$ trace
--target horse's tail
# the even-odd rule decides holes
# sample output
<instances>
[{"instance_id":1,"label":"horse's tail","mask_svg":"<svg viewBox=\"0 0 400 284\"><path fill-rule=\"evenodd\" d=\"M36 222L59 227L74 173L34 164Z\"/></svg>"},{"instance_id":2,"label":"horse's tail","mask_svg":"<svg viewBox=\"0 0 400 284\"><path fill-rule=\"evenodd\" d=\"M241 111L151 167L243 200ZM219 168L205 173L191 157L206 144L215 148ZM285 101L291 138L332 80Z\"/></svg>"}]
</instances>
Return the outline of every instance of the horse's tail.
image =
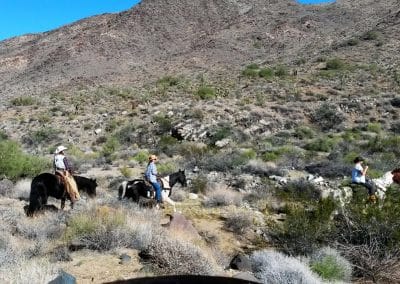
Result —
<instances>
[{"instance_id":1,"label":"horse's tail","mask_svg":"<svg viewBox=\"0 0 400 284\"><path fill-rule=\"evenodd\" d=\"M127 183L128 183L127 181L123 181L119 187L118 190L118 197L120 200L124 198L126 193Z\"/></svg>"},{"instance_id":2,"label":"horse's tail","mask_svg":"<svg viewBox=\"0 0 400 284\"><path fill-rule=\"evenodd\" d=\"M27 216L32 217L35 212L39 210L47 203L47 199L45 197L47 194L47 189L44 183L42 182L33 181L31 184L31 187L29 199L29 205L27 206L26 213Z\"/></svg>"}]
</instances>

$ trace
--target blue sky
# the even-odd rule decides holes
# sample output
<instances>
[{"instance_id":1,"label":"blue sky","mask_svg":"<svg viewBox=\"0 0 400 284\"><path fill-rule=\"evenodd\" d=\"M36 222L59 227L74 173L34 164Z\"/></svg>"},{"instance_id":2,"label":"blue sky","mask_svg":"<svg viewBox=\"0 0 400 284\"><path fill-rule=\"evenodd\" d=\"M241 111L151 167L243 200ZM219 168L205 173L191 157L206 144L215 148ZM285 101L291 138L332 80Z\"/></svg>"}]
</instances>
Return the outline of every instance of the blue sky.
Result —
<instances>
[{"instance_id":1,"label":"blue sky","mask_svg":"<svg viewBox=\"0 0 400 284\"><path fill-rule=\"evenodd\" d=\"M131 8L141 0L0 0L0 40L29 33L45 32L87 17L104 13L113 13L122 11ZM298 0L300 3L311 4L323 2L325 0Z\"/></svg>"},{"instance_id":2,"label":"blue sky","mask_svg":"<svg viewBox=\"0 0 400 284\"><path fill-rule=\"evenodd\" d=\"M48 31L87 17L104 13L113 13L122 11L130 8L141 1L138 0L0 0L0 40L28 33L34 33Z\"/></svg>"}]
</instances>

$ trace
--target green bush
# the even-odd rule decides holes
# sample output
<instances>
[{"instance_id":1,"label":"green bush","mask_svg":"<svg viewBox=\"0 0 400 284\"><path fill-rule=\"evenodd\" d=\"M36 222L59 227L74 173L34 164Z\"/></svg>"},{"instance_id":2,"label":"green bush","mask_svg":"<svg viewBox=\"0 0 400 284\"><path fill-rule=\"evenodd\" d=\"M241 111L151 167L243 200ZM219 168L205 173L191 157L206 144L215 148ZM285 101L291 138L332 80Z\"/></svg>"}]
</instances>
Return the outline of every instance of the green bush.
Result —
<instances>
[{"instance_id":1,"label":"green bush","mask_svg":"<svg viewBox=\"0 0 400 284\"><path fill-rule=\"evenodd\" d=\"M353 39L350 39L345 43L349 46L355 46L359 44L359 39L355 38L351 38Z\"/></svg>"},{"instance_id":2,"label":"green bush","mask_svg":"<svg viewBox=\"0 0 400 284\"><path fill-rule=\"evenodd\" d=\"M35 145L41 144L45 143L46 144L59 140L59 135L61 131L59 130L54 129L50 127L42 127L42 128L36 131L31 132L28 137L24 137L24 142Z\"/></svg>"},{"instance_id":3,"label":"green bush","mask_svg":"<svg viewBox=\"0 0 400 284\"><path fill-rule=\"evenodd\" d=\"M106 206L101 206L88 212L82 213L72 216L68 223L67 229L63 237L64 241L69 242L73 240L78 240L88 248L91 249L104 251L105 250L109 250L113 248L127 246L130 244L132 237L126 228L126 213L121 210L117 210Z\"/></svg>"},{"instance_id":4,"label":"green bush","mask_svg":"<svg viewBox=\"0 0 400 284\"><path fill-rule=\"evenodd\" d=\"M338 142L334 139L328 138L319 138L305 145L305 149L310 150L308 151L313 151L330 152L334 147L337 143Z\"/></svg>"},{"instance_id":5,"label":"green bush","mask_svg":"<svg viewBox=\"0 0 400 284\"><path fill-rule=\"evenodd\" d=\"M272 78L274 75L274 71L270 68L262 68L258 73L258 74L260 77L268 79L268 78Z\"/></svg>"},{"instance_id":6,"label":"green bush","mask_svg":"<svg viewBox=\"0 0 400 284\"><path fill-rule=\"evenodd\" d=\"M176 165L173 163L159 163L157 167L159 174L163 175L168 174L169 174L176 171L177 169Z\"/></svg>"},{"instance_id":7,"label":"green bush","mask_svg":"<svg viewBox=\"0 0 400 284\"><path fill-rule=\"evenodd\" d=\"M144 163L148 161L148 158L150 154L149 153L147 150L143 150L136 153L136 155L132 158L135 160L140 163Z\"/></svg>"},{"instance_id":8,"label":"green bush","mask_svg":"<svg viewBox=\"0 0 400 284\"><path fill-rule=\"evenodd\" d=\"M30 97L19 97L12 100L11 103L14 106L28 106L33 105L37 102L36 101L34 98Z\"/></svg>"},{"instance_id":9,"label":"green bush","mask_svg":"<svg viewBox=\"0 0 400 284\"><path fill-rule=\"evenodd\" d=\"M275 76L280 77L284 77L288 75L289 73L288 69L287 67L282 65L278 65L277 67L276 65L274 72Z\"/></svg>"},{"instance_id":10,"label":"green bush","mask_svg":"<svg viewBox=\"0 0 400 284\"><path fill-rule=\"evenodd\" d=\"M191 186L191 191L196 194L199 193L205 194L207 192L208 186L208 180L206 176L200 175L192 179Z\"/></svg>"},{"instance_id":11,"label":"green bush","mask_svg":"<svg viewBox=\"0 0 400 284\"><path fill-rule=\"evenodd\" d=\"M214 88L207 86L202 86L196 91L195 95L203 100L207 100L216 98L216 92Z\"/></svg>"},{"instance_id":12,"label":"green bush","mask_svg":"<svg viewBox=\"0 0 400 284\"><path fill-rule=\"evenodd\" d=\"M14 180L23 177L32 177L47 169L51 168L51 162L45 159L23 153L19 146L16 142L5 140L0 141L0 175L4 175L8 178Z\"/></svg>"},{"instance_id":13,"label":"green bush","mask_svg":"<svg viewBox=\"0 0 400 284\"><path fill-rule=\"evenodd\" d=\"M381 124L377 123L369 123L367 126L367 130L371 132L378 133L380 133L382 130Z\"/></svg>"},{"instance_id":14,"label":"green bush","mask_svg":"<svg viewBox=\"0 0 400 284\"><path fill-rule=\"evenodd\" d=\"M369 31L363 34L362 39L365 40L374 40L378 39L379 35L380 34L376 31L373 30Z\"/></svg>"},{"instance_id":15,"label":"green bush","mask_svg":"<svg viewBox=\"0 0 400 284\"><path fill-rule=\"evenodd\" d=\"M340 70L344 68L345 66L345 64L341 59L337 58L333 58L335 59L331 59L326 62L326 69L329 70Z\"/></svg>"},{"instance_id":16,"label":"green bush","mask_svg":"<svg viewBox=\"0 0 400 284\"><path fill-rule=\"evenodd\" d=\"M327 131L335 129L339 129L342 123L345 119L345 118L342 112L340 112L336 106L332 104L327 103L323 103L322 105L311 114L311 121L320 127L322 131Z\"/></svg>"},{"instance_id":17,"label":"green bush","mask_svg":"<svg viewBox=\"0 0 400 284\"><path fill-rule=\"evenodd\" d=\"M308 255L320 247L327 245L334 236L336 228L331 225L331 214L337 208L335 203L331 198L319 200L315 205L309 204L306 208L299 205L287 206L287 216L283 224L271 224L269 232L273 244L286 253L290 255Z\"/></svg>"},{"instance_id":18,"label":"green bush","mask_svg":"<svg viewBox=\"0 0 400 284\"><path fill-rule=\"evenodd\" d=\"M171 119L163 114L160 114L153 117L154 123L155 121L158 125L158 129L160 133L169 133L172 127L172 123Z\"/></svg>"},{"instance_id":19,"label":"green bush","mask_svg":"<svg viewBox=\"0 0 400 284\"><path fill-rule=\"evenodd\" d=\"M118 141L115 137L108 137L105 143L102 148L102 153L104 157L108 157L108 158L113 154L119 149L120 145Z\"/></svg>"},{"instance_id":20,"label":"green bush","mask_svg":"<svg viewBox=\"0 0 400 284\"><path fill-rule=\"evenodd\" d=\"M301 127L296 128L295 133L295 137L296 137L302 140L305 139L310 139L314 137L315 135L314 131L308 127L304 126L299 126Z\"/></svg>"},{"instance_id":21,"label":"green bush","mask_svg":"<svg viewBox=\"0 0 400 284\"><path fill-rule=\"evenodd\" d=\"M335 250L327 247L320 250L313 254L310 261L310 268L325 280L330 281L339 281L350 282L352 273L352 265Z\"/></svg>"},{"instance_id":22,"label":"green bush","mask_svg":"<svg viewBox=\"0 0 400 284\"><path fill-rule=\"evenodd\" d=\"M130 124L130 125L125 126L116 133L115 136L121 144L128 145L130 145L134 143L135 142L134 138L134 134L136 130L136 128L134 125Z\"/></svg>"}]
</instances>

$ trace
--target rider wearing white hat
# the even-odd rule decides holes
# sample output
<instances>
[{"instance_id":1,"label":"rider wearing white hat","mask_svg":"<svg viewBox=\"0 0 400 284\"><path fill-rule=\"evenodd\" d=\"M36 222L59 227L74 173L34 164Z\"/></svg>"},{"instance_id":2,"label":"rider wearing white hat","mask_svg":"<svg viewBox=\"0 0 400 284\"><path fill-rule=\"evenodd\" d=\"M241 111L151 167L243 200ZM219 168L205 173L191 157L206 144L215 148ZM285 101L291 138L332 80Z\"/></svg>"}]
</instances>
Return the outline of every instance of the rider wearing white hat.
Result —
<instances>
[{"instance_id":1,"label":"rider wearing white hat","mask_svg":"<svg viewBox=\"0 0 400 284\"><path fill-rule=\"evenodd\" d=\"M65 149L66 150L68 149L62 145L61 145L57 147L55 151L54 162L54 167L55 171L59 171L63 172L68 171L71 175L72 173L72 169L71 165L68 160L64 153Z\"/></svg>"}]
</instances>

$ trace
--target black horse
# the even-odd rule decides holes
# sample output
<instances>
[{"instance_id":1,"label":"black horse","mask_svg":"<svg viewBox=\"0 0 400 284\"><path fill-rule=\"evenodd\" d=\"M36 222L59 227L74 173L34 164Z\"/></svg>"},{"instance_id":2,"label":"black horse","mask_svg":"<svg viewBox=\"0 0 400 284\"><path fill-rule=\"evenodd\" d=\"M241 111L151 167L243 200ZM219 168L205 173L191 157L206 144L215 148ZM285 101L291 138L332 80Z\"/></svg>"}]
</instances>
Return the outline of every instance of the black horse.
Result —
<instances>
[{"instance_id":1,"label":"black horse","mask_svg":"<svg viewBox=\"0 0 400 284\"><path fill-rule=\"evenodd\" d=\"M74 179L77 185L78 189L80 193L85 192L89 197L94 198L96 195L96 188L98 185L96 179L91 178L87 178L82 176L73 175Z\"/></svg>"},{"instance_id":2,"label":"black horse","mask_svg":"<svg viewBox=\"0 0 400 284\"><path fill-rule=\"evenodd\" d=\"M28 216L32 216L35 212L44 209L46 210L48 197L53 197L57 199L61 199L61 208L64 209L66 199L71 199L71 207L73 207L73 203L79 199L79 192L74 190L70 193L67 192L67 189L61 177L57 175L49 173L42 173L34 178L31 183L31 187L29 200L29 204L27 208L26 213ZM54 210L54 205L53 207L49 206Z\"/></svg>"},{"instance_id":3,"label":"black horse","mask_svg":"<svg viewBox=\"0 0 400 284\"><path fill-rule=\"evenodd\" d=\"M135 179L130 181L125 181L120 185L118 189L118 193L119 199L128 198L132 198L134 202L139 202L141 196L149 199L154 198L153 192L154 188L143 179ZM179 182L183 187L187 187L187 182L185 172L184 170L179 170L179 171L163 178L160 180L165 180L169 183L165 186L161 181L162 196L166 201L172 205L175 203L169 198L172 192L172 188L175 184Z\"/></svg>"}]
</instances>

